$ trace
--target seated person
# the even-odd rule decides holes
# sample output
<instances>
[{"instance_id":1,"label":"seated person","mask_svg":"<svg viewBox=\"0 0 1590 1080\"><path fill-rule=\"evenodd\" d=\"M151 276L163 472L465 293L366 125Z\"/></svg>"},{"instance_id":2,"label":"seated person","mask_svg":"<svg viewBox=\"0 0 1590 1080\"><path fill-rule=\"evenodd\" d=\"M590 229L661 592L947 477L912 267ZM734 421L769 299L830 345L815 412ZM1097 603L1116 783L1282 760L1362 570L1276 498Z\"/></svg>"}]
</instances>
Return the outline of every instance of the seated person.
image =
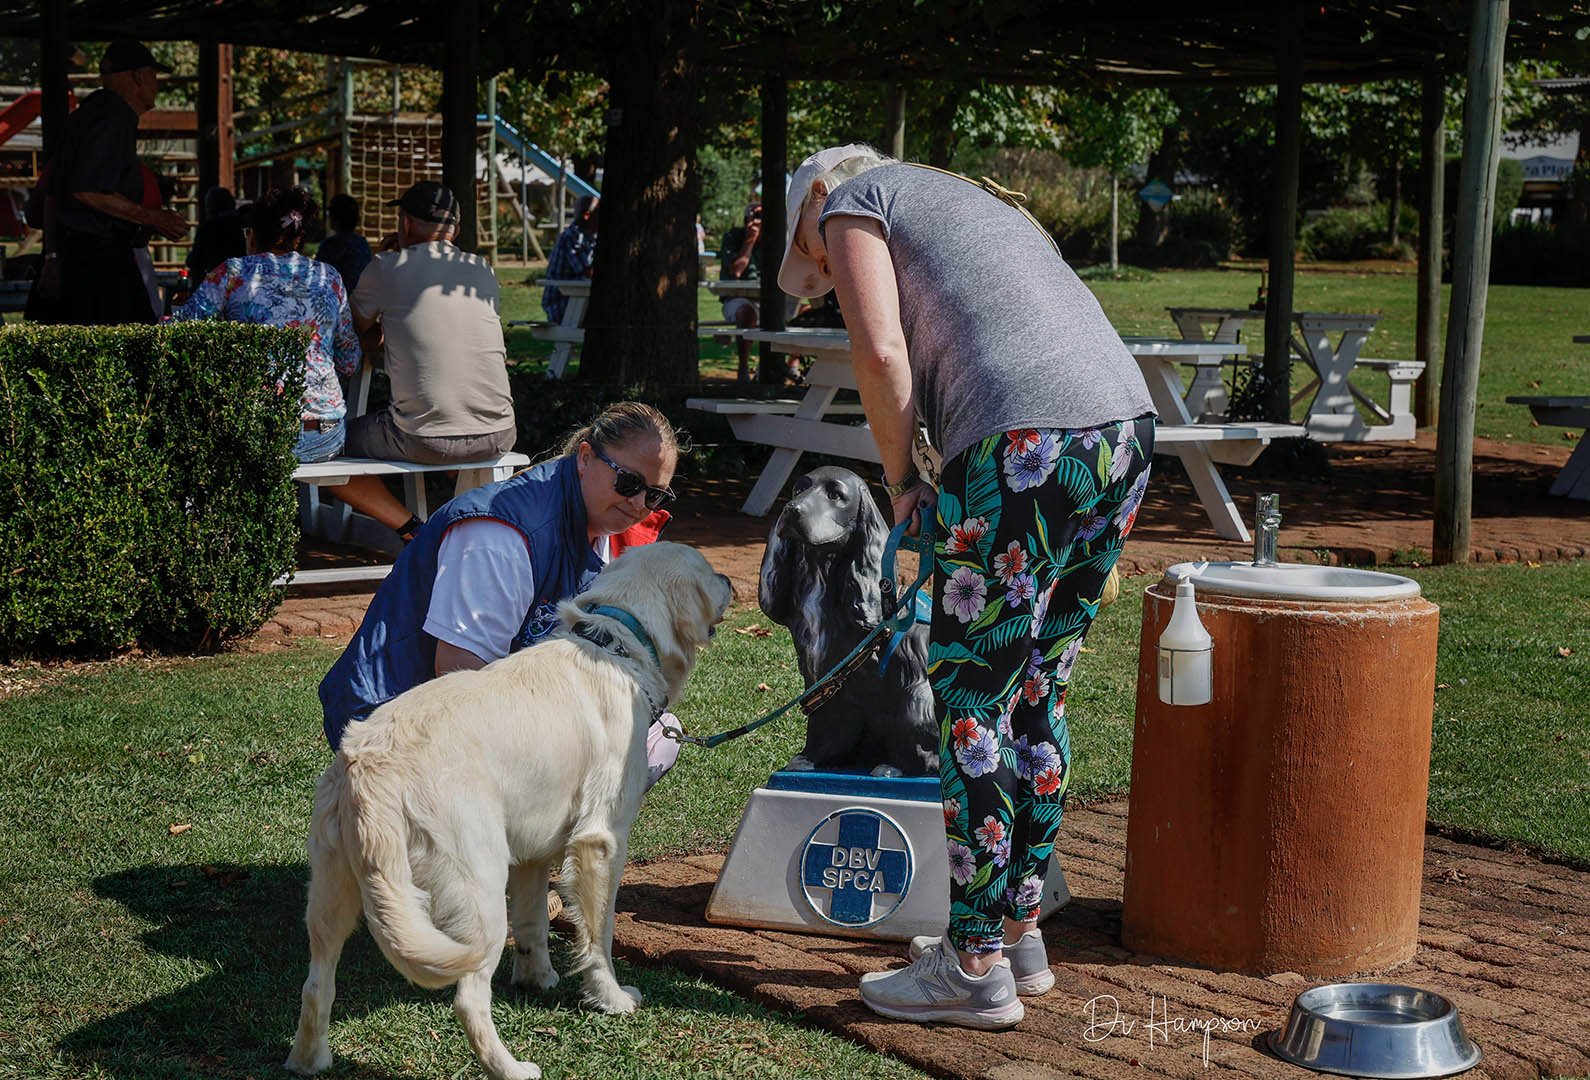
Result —
<instances>
[{"instance_id":1,"label":"seated person","mask_svg":"<svg viewBox=\"0 0 1590 1080\"><path fill-rule=\"evenodd\" d=\"M316 211L313 199L301 188L273 189L251 207L248 255L225 259L208 272L186 303L171 314L174 321L215 318L239 322L302 326L309 330L300 432L294 452L300 462L319 462L337 455L344 447L346 406L337 374L350 375L359 368L360 353L343 284L334 269L301 254L298 249Z\"/></svg>"},{"instance_id":2,"label":"seated person","mask_svg":"<svg viewBox=\"0 0 1590 1080\"><path fill-rule=\"evenodd\" d=\"M330 264L338 270L347 289L351 292L356 288L360 274L372 258L368 242L357 232L360 212L358 202L347 194L337 194L327 204L328 221L334 231L321 242L316 258Z\"/></svg>"},{"instance_id":3,"label":"seated person","mask_svg":"<svg viewBox=\"0 0 1590 1080\"><path fill-rule=\"evenodd\" d=\"M225 187L217 186L206 190L203 199L203 219L195 231L193 242L185 262L190 281L197 281L205 277L215 267L228 259L242 256L248 252L244 231L243 216L237 211L233 193Z\"/></svg>"},{"instance_id":4,"label":"seated person","mask_svg":"<svg viewBox=\"0 0 1590 1080\"><path fill-rule=\"evenodd\" d=\"M724 236L719 248L721 264L720 280L759 280L762 254L761 235L763 204L755 201L745 209L743 225L730 229ZM728 297L722 303L723 318L741 328L756 328L759 324L759 305L755 300L744 297ZM750 343L742 338L738 343L739 357L738 379L743 382L749 379Z\"/></svg>"},{"instance_id":5,"label":"seated person","mask_svg":"<svg viewBox=\"0 0 1590 1080\"><path fill-rule=\"evenodd\" d=\"M593 276L600 198L587 195L579 198L575 205L575 220L560 233L550 254L546 273L547 279L570 281ZM557 288L549 285L543 291L542 306L551 322L561 323L567 304L567 297Z\"/></svg>"},{"instance_id":6,"label":"seated person","mask_svg":"<svg viewBox=\"0 0 1590 1080\"><path fill-rule=\"evenodd\" d=\"M664 508L675 498L668 489L678 458L677 438L667 419L649 405L623 401L609 407L565 442L562 454L502 481L472 490L446 503L428 522L377 591L358 633L320 685L325 734L335 750L346 727L411 687L452 670L477 668L534 643L558 625L556 604L583 591L606 562L627 547L655 541L670 516ZM664 738L661 725L678 723L666 712L647 735L652 783L674 763L680 743Z\"/></svg>"},{"instance_id":7,"label":"seated person","mask_svg":"<svg viewBox=\"0 0 1590 1080\"><path fill-rule=\"evenodd\" d=\"M384 240L351 294L352 321L367 354L383 349L392 398L387 409L355 418L348 426L345 455L443 465L494 459L513 450L517 433L505 362L506 352L498 311L499 283L486 259L453 246L459 219L458 203L449 189L435 181L419 181L390 205L399 208L399 230ZM422 523L373 476L362 476L335 490L335 494L411 540Z\"/></svg>"}]
</instances>

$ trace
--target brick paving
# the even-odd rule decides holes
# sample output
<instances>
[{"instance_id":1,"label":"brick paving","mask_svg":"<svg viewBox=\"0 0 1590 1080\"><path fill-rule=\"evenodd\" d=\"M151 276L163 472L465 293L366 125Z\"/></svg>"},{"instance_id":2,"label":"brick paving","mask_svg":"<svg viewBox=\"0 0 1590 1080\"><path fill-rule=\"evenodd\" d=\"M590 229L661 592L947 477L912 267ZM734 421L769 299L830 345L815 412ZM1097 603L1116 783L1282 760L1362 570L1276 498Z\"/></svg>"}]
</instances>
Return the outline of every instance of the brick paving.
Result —
<instances>
[{"instance_id":1,"label":"brick paving","mask_svg":"<svg viewBox=\"0 0 1590 1080\"><path fill-rule=\"evenodd\" d=\"M1042 926L1058 984L1047 996L1027 1000L1027 1018L1011 1032L984 1033L947 1025L916 1025L878 1018L860 1003L855 984L862 973L902 965L905 947L794 933L718 927L704 922L703 913L723 858L713 855L630 866L619 893L614 952L634 962L661 963L699 973L725 987L939 1076L984 1080L1050 1080L1073 1076L1096 1078L1241 1076L1281 1080L1319 1075L1274 1058L1264 1046L1269 1033L1283 1025L1294 995L1319 981L1288 973L1261 978L1186 966L1119 947L1127 801L1117 799L1067 811L1058 849L1075 900ZM1468 1078L1590 1076L1590 875L1520 854L1476 846L1432 834L1427 837L1419 948L1406 965L1362 975L1438 991L1456 1003L1469 1033L1486 1055ZM1175 1030L1176 1020L1250 1021L1245 1030L1215 1031L1206 1050L1199 1030ZM1115 1001L1124 1024L1109 1031ZM1090 1001L1098 1027L1088 1033Z\"/></svg>"}]
</instances>

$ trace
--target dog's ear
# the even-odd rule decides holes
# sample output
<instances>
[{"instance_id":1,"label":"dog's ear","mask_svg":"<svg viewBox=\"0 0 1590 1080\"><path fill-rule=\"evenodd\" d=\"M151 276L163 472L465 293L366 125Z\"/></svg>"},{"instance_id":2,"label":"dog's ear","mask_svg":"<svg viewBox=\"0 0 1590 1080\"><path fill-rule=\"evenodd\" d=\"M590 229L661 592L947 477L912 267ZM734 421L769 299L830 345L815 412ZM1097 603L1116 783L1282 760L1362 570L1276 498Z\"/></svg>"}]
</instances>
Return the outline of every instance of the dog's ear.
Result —
<instances>
[{"instance_id":1,"label":"dog's ear","mask_svg":"<svg viewBox=\"0 0 1590 1080\"><path fill-rule=\"evenodd\" d=\"M879 584L882 558L889 530L866 483L859 477L852 477L853 493L856 503L854 523L843 557L835 561L835 572L844 575L841 596L842 610L862 625L873 626L882 618Z\"/></svg>"},{"instance_id":2,"label":"dog's ear","mask_svg":"<svg viewBox=\"0 0 1590 1080\"><path fill-rule=\"evenodd\" d=\"M788 624L800 566L804 563L797 543L785 537L782 528L784 515L790 511L787 505L770 530L761 566L758 593L759 607L773 621L781 625Z\"/></svg>"}]
</instances>

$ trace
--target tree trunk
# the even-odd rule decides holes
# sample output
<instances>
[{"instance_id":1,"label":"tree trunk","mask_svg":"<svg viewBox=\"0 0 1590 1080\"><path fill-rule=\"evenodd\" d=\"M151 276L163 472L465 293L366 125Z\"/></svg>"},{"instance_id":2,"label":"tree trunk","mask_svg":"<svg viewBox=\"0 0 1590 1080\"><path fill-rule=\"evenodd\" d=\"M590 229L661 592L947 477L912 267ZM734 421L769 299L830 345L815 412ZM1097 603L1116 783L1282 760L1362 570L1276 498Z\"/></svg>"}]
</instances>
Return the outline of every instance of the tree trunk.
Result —
<instances>
[{"instance_id":1,"label":"tree trunk","mask_svg":"<svg viewBox=\"0 0 1590 1080\"><path fill-rule=\"evenodd\" d=\"M926 136L926 164L945 169L950 167L956 144L954 122L964 90L960 84L940 84L942 95L930 114Z\"/></svg>"},{"instance_id":2,"label":"tree trunk","mask_svg":"<svg viewBox=\"0 0 1590 1080\"><path fill-rule=\"evenodd\" d=\"M454 0L447 26L441 107L443 119L442 146L443 182L458 200L460 213L459 229L455 242L459 247L472 252L478 248L476 173L477 74L479 63L479 0Z\"/></svg>"},{"instance_id":3,"label":"tree trunk","mask_svg":"<svg viewBox=\"0 0 1590 1080\"><path fill-rule=\"evenodd\" d=\"M1113 272L1119 270L1119 177L1112 173L1111 178L1110 244L1110 267Z\"/></svg>"},{"instance_id":4,"label":"tree trunk","mask_svg":"<svg viewBox=\"0 0 1590 1080\"><path fill-rule=\"evenodd\" d=\"M788 86L782 75L769 74L763 81L760 97L761 113L763 215L761 250L759 328L769 331L783 330L786 326L786 296L777 285L777 272L782 255L782 239L786 234L787 201L776 194L784 190L788 160ZM785 357L775 352L770 341L759 345L757 381L764 384L781 385L787 372Z\"/></svg>"},{"instance_id":5,"label":"tree trunk","mask_svg":"<svg viewBox=\"0 0 1590 1080\"><path fill-rule=\"evenodd\" d=\"M1401 182L1402 162L1400 156L1393 163L1391 173L1391 188L1389 204L1387 238L1389 244L1396 245L1400 238L1400 220L1402 208L1402 186Z\"/></svg>"},{"instance_id":6,"label":"tree trunk","mask_svg":"<svg viewBox=\"0 0 1590 1080\"><path fill-rule=\"evenodd\" d=\"M1445 92L1444 79L1438 62L1432 59L1427 64L1423 77L1420 147L1421 159L1420 223L1416 323L1416 359L1426 364L1415 385L1414 408L1418 426L1431 426L1438 422L1440 374L1442 358L1440 301L1444 200L1444 122Z\"/></svg>"},{"instance_id":7,"label":"tree trunk","mask_svg":"<svg viewBox=\"0 0 1590 1080\"><path fill-rule=\"evenodd\" d=\"M694 224L699 202L695 159L698 129L699 57L699 12L696 0L652 0L615 25L604 174L595 268L580 367L581 379L646 385L693 384L698 380L697 305L697 262Z\"/></svg>"},{"instance_id":8,"label":"tree trunk","mask_svg":"<svg viewBox=\"0 0 1590 1080\"><path fill-rule=\"evenodd\" d=\"M1160 146L1149 158L1145 180L1161 179L1168 186L1174 187L1176 175L1180 168L1181 150L1180 127L1168 126L1164 130ZM1144 203L1139 208L1135 237L1136 244L1145 249L1156 249L1163 245L1168 237L1170 217L1170 203L1159 209Z\"/></svg>"}]
</instances>

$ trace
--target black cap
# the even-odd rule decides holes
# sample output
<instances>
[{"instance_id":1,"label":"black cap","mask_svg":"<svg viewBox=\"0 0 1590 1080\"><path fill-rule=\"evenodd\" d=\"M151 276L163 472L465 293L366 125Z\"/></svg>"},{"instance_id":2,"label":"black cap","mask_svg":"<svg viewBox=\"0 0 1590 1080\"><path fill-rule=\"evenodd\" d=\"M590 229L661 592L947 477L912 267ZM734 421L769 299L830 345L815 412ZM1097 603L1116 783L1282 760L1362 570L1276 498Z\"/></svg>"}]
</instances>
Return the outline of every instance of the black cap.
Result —
<instances>
[{"instance_id":1,"label":"black cap","mask_svg":"<svg viewBox=\"0 0 1590 1080\"><path fill-rule=\"evenodd\" d=\"M748 205L744 213L744 221L748 223L755 218L761 218L763 211L763 203L759 202L755 202Z\"/></svg>"},{"instance_id":2,"label":"black cap","mask_svg":"<svg viewBox=\"0 0 1590 1080\"><path fill-rule=\"evenodd\" d=\"M460 215L459 204L450 189L435 181L423 180L415 183L398 199L387 202L386 206L396 206L417 220L435 224L453 225L458 223Z\"/></svg>"},{"instance_id":3,"label":"black cap","mask_svg":"<svg viewBox=\"0 0 1590 1080\"><path fill-rule=\"evenodd\" d=\"M146 67L152 67L162 73L170 73L172 69L158 62L150 51L140 42L129 39L118 39L109 44L100 62L100 71L102 75L136 70Z\"/></svg>"}]
</instances>

